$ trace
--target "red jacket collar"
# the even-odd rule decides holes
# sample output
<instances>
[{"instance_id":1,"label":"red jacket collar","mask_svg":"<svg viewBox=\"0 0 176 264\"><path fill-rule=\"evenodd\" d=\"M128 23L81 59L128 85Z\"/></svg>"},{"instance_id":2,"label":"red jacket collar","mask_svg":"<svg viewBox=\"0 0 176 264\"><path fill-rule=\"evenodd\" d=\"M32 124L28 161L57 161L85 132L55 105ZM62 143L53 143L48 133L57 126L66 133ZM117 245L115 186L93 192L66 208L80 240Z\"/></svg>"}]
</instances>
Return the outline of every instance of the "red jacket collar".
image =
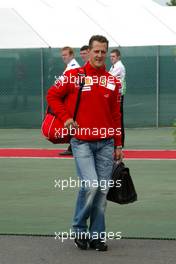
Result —
<instances>
[{"instance_id":1,"label":"red jacket collar","mask_svg":"<svg viewBox=\"0 0 176 264\"><path fill-rule=\"evenodd\" d=\"M86 65L84 66L87 74L93 75L94 74L98 76L105 74L106 70L106 69L105 65L99 68L95 68L91 65L89 61L88 61Z\"/></svg>"}]
</instances>

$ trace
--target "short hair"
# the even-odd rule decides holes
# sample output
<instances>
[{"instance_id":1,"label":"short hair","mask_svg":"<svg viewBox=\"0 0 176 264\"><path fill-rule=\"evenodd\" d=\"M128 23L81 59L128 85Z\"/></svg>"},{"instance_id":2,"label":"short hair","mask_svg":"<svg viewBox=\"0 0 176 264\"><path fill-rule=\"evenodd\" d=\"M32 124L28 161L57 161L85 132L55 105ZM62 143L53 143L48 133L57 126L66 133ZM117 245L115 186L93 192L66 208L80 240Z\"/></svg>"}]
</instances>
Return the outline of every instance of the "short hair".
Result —
<instances>
[{"instance_id":1,"label":"short hair","mask_svg":"<svg viewBox=\"0 0 176 264\"><path fill-rule=\"evenodd\" d=\"M66 46L62 48L61 51L63 51L68 50L70 55L73 55L74 57L74 52L73 48L69 47L70 46Z\"/></svg>"},{"instance_id":2,"label":"short hair","mask_svg":"<svg viewBox=\"0 0 176 264\"><path fill-rule=\"evenodd\" d=\"M88 50L89 48L89 46L87 45L85 45L81 47L80 50L81 51Z\"/></svg>"},{"instance_id":3,"label":"short hair","mask_svg":"<svg viewBox=\"0 0 176 264\"><path fill-rule=\"evenodd\" d=\"M108 44L107 45L107 50L108 48L109 42L106 37L105 37L101 35L94 35L90 38L89 43L89 47L91 50L93 42L95 41L99 42Z\"/></svg>"},{"instance_id":4,"label":"short hair","mask_svg":"<svg viewBox=\"0 0 176 264\"><path fill-rule=\"evenodd\" d=\"M118 57L122 55L121 54L119 50L118 49L114 49L109 53L116 53L116 54Z\"/></svg>"}]
</instances>

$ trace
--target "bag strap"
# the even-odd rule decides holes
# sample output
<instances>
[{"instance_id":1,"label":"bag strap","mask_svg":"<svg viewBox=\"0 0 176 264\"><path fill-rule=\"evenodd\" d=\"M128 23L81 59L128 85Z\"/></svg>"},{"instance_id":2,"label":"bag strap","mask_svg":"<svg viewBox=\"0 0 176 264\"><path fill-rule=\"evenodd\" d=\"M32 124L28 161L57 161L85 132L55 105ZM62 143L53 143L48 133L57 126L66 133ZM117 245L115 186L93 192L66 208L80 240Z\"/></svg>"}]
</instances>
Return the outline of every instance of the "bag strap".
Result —
<instances>
[{"instance_id":1,"label":"bag strap","mask_svg":"<svg viewBox=\"0 0 176 264\"><path fill-rule=\"evenodd\" d=\"M73 119L75 122L77 114L80 103L81 96L83 87L84 87L85 83L85 79L84 79L86 76L86 72L85 68L80 68L82 69L77 69L78 73L79 81L80 81L79 84L79 89L77 98L76 103L75 109L74 112ZM81 82L80 80L81 79Z\"/></svg>"}]
</instances>

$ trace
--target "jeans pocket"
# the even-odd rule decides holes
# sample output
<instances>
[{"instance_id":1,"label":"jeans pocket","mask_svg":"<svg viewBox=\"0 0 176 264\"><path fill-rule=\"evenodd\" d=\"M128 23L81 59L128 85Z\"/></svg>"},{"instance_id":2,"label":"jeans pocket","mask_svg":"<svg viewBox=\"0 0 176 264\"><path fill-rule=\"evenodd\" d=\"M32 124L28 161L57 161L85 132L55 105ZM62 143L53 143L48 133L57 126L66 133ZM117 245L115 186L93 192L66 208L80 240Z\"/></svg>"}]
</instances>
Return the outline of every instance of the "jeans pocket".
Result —
<instances>
[{"instance_id":1,"label":"jeans pocket","mask_svg":"<svg viewBox=\"0 0 176 264\"><path fill-rule=\"evenodd\" d=\"M70 142L72 146L73 144L74 147L80 145L84 143L84 141L77 139L73 137L73 139L72 137Z\"/></svg>"},{"instance_id":2,"label":"jeans pocket","mask_svg":"<svg viewBox=\"0 0 176 264\"><path fill-rule=\"evenodd\" d=\"M114 145L114 138L108 138L110 139L106 139L106 145Z\"/></svg>"}]
</instances>

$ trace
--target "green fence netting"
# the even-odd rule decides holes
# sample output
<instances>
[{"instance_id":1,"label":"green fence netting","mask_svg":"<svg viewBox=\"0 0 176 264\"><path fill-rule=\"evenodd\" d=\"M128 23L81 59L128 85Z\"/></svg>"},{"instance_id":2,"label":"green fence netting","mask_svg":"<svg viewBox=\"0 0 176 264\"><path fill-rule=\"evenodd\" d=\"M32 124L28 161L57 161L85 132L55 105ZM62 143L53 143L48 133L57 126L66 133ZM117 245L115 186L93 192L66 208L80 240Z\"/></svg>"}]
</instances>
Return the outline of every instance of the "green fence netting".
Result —
<instances>
[{"instance_id":1,"label":"green fence netting","mask_svg":"<svg viewBox=\"0 0 176 264\"><path fill-rule=\"evenodd\" d=\"M44 49L16 49L0 50L0 128L39 128L43 117L46 105L45 95L47 90L59 75L61 75L64 69L64 65L60 56L60 49L56 48ZM176 66L176 46L164 46L160 47L121 47L122 60L126 67L127 75L126 79L127 83L127 92L125 96L125 127L132 127L163 126L171 126L176 118L176 76L175 72ZM82 66L82 62L79 56L79 49L75 48L76 58ZM107 68L109 71L110 65L109 58L107 58Z\"/></svg>"}]
</instances>

